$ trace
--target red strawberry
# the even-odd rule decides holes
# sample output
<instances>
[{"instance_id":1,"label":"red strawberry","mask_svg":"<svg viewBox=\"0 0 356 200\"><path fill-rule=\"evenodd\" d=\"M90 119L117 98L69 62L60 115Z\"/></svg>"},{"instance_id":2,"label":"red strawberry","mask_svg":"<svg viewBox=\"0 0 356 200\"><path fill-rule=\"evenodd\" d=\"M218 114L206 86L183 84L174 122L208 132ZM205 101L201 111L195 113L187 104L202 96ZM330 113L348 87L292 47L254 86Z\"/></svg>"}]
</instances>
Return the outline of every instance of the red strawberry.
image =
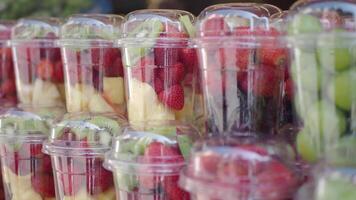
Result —
<instances>
[{"instance_id":1,"label":"red strawberry","mask_svg":"<svg viewBox=\"0 0 356 200\"><path fill-rule=\"evenodd\" d=\"M16 94L16 86L14 80L8 79L2 83L1 86L1 92L6 95Z\"/></svg>"},{"instance_id":2,"label":"red strawberry","mask_svg":"<svg viewBox=\"0 0 356 200\"><path fill-rule=\"evenodd\" d=\"M173 200L189 200L190 198L190 194L185 191L181 189L178 185L179 176L177 175L175 176L165 176L163 186L167 196L168 196L168 199Z\"/></svg>"},{"instance_id":3,"label":"red strawberry","mask_svg":"<svg viewBox=\"0 0 356 200\"><path fill-rule=\"evenodd\" d=\"M281 70L276 69L273 67L265 65L266 66L261 66L248 73L252 73L252 78L249 74L247 82L251 81L252 87L252 91L255 95L260 96L269 97L275 95L280 89L280 85L282 80L283 74L282 76L283 71Z\"/></svg>"},{"instance_id":4,"label":"red strawberry","mask_svg":"<svg viewBox=\"0 0 356 200\"><path fill-rule=\"evenodd\" d=\"M54 64L54 68L53 81L57 83L62 83L64 82L64 78L63 67L62 61L58 61Z\"/></svg>"},{"instance_id":5,"label":"red strawberry","mask_svg":"<svg viewBox=\"0 0 356 200\"><path fill-rule=\"evenodd\" d=\"M99 62L101 62L103 58L104 50L103 48L92 48L90 53L91 57L91 61L94 68L98 69L102 63Z\"/></svg>"},{"instance_id":6,"label":"red strawberry","mask_svg":"<svg viewBox=\"0 0 356 200\"><path fill-rule=\"evenodd\" d=\"M170 66L175 64L179 62L179 48L169 48L158 47L154 48L154 51L155 65L160 66Z\"/></svg>"},{"instance_id":7,"label":"red strawberry","mask_svg":"<svg viewBox=\"0 0 356 200\"><path fill-rule=\"evenodd\" d=\"M285 94L288 100L292 100L294 96L294 86L293 82L290 78L286 80L284 84L285 84L284 89Z\"/></svg>"},{"instance_id":8,"label":"red strawberry","mask_svg":"<svg viewBox=\"0 0 356 200\"><path fill-rule=\"evenodd\" d=\"M42 196L45 197L55 197L55 192L54 179L52 174L50 173L36 173L32 176L31 177L31 183L34 190Z\"/></svg>"},{"instance_id":9,"label":"red strawberry","mask_svg":"<svg viewBox=\"0 0 356 200\"><path fill-rule=\"evenodd\" d=\"M104 73L106 77L122 77L124 76L122 60L121 57L117 57L114 61L113 64L109 67L104 68L105 72Z\"/></svg>"},{"instance_id":10,"label":"red strawberry","mask_svg":"<svg viewBox=\"0 0 356 200\"><path fill-rule=\"evenodd\" d=\"M260 61L262 64L279 67L285 67L288 61L288 50L284 48L274 47L270 45L262 45L262 47L257 51L259 51Z\"/></svg>"},{"instance_id":11,"label":"red strawberry","mask_svg":"<svg viewBox=\"0 0 356 200\"><path fill-rule=\"evenodd\" d=\"M121 54L119 50L120 49L114 48L108 48L104 49L104 51L103 64L104 68L111 67L116 59L119 57L121 58Z\"/></svg>"},{"instance_id":12,"label":"red strawberry","mask_svg":"<svg viewBox=\"0 0 356 200\"><path fill-rule=\"evenodd\" d=\"M87 162L87 169L86 178L87 190L89 194L94 195L101 193L105 191L111 187L113 187L113 173L103 168L102 163L102 161L93 161L92 159L88 159Z\"/></svg>"},{"instance_id":13,"label":"red strawberry","mask_svg":"<svg viewBox=\"0 0 356 200\"><path fill-rule=\"evenodd\" d=\"M162 91L164 90L164 84L162 80L160 78L156 77L154 80L154 88L156 93L158 94Z\"/></svg>"},{"instance_id":14,"label":"red strawberry","mask_svg":"<svg viewBox=\"0 0 356 200\"><path fill-rule=\"evenodd\" d=\"M159 93L159 100L165 105L172 109L177 110L181 110L184 106L184 91L181 85L174 85L173 86Z\"/></svg>"},{"instance_id":15,"label":"red strawberry","mask_svg":"<svg viewBox=\"0 0 356 200\"><path fill-rule=\"evenodd\" d=\"M202 171L200 172L205 173L215 175L217 172L219 163L221 160L221 156L217 154L213 153L205 153L207 154L203 154L198 157L199 161L200 167L196 170Z\"/></svg>"},{"instance_id":16,"label":"red strawberry","mask_svg":"<svg viewBox=\"0 0 356 200\"><path fill-rule=\"evenodd\" d=\"M149 163L154 162L152 163L166 161L158 158L156 157L166 157L179 156L181 155L178 150L178 149L164 144L159 142L151 142L145 150L144 155L145 158L148 158ZM174 162L177 160L173 160ZM170 161L169 159L168 161Z\"/></svg>"},{"instance_id":17,"label":"red strawberry","mask_svg":"<svg viewBox=\"0 0 356 200\"><path fill-rule=\"evenodd\" d=\"M41 164L37 167L39 168L35 170L38 171L45 173L52 173L52 168L51 159L49 155L45 155L44 153L42 160L41 159Z\"/></svg>"},{"instance_id":18,"label":"red strawberry","mask_svg":"<svg viewBox=\"0 0 356 200\"><path fill-rule=\"evenodd\" d=\"M165 86L171 86L177 84L178 84L183 80L185 75L185 71L184 67L182 63L176 63L176 64L172 66L162 67L164 68L159 68L159 77L162 81L163 80Z\"/></svg>"},{"instance_id":19,"label":"red strawberry","mask_svg":"<svg viewBox=\"0 0 356 200\"><path fill-rule=\"evenodd\" d=\"M63 188L63 191L64 195L69 196L74 196L83 186L84 183L85 185L85 181L86 175L69 173L60 173L59 176L59 182L60 186L59 187Z\"/></svg>"},{"instance_id":20,"label":"red strawberry","mask_svg":"<svg viewBox=\"0 0 356 200\"><path fill-rule=\"evenodd\" d=\"M225 22L224 17L220 16L212 15L212 16L205 20L205 21L202 26L202 31L201 35L204 36L216 36L229 35L230 31L228 24Z\"/></svg>"},{"instance_id":21,"label":"red strawberry","mask_svg":"<svg viewBox=\"0 0 356 200\"><path fill-rule=\"evenodd\" d=\"M52 78L54 74L54 66L52 62L48 60L41 60L39 64L37 66L37 73L38 77L43 78L41 79L47 80Z\"/></svg>"},{"instance_id":22,"label":"red strawberry","mask_svg":"<svg viewBox=\"0 0 356 200\"><path fill-rule=\"evenodd\" d=\"M193 73L199 67L198 64L198 59L196 49L190 48L181 48L179 54L180 60L183 64L187 73Z\"/></svg>"}]
</instances>

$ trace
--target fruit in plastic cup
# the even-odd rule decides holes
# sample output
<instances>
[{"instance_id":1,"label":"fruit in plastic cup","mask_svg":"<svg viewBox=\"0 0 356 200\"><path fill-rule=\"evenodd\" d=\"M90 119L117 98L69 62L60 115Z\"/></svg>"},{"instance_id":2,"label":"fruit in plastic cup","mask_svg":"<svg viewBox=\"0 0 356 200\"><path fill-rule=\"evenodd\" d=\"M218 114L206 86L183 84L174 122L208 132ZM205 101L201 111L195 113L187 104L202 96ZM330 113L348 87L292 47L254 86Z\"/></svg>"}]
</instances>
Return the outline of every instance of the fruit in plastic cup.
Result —
<instances>
[{"instance_id":1,"label":"fruit in plastic cup","mask_svg":"<svg viewBox=\"0 0 356 200\"><path fill-rule=\"evenodd\" d=\"M126 16L123 24L123 37L121 41L121 45L123 50L123 56L125 76L128 117L130 122L140 122L157 120L161 121L168 120L194 121L202 117L203 110L202 97L200 88L198 62L196 51L193 47L191 39L194 35L195 30L193 26L194 17L188 12L177 10L141 10L130 13Z\"/></svg>"},{"instance_id":2,"label":"fruit in plastic cup","mask_svg":"<svg viewBox=\"0 0 356 200\"><path fill-rule=\"evenodd\" d=\"M155 199L178 200L189 200L189 194L187 193L178 186L179 172L185 165L185 160L189 154L190 149L195 139L199 138L197 130L188 125L176 121L162 122L157 122L137 123L125 128L122 135L116 138L112 151L107 154L105 166L112 171L114 175L117 198L122 200L137 199Z\"/></svg>"},{"instance_id":3,"label":"fruit in plastic cup","mask_svg":"<svg viewBox=\"0 0 356 200\"><path fill-rule=\"evenodd\" d=\"M72 15L61 28L61 44L64 60L66 83L66 100L68 112L81 112L104 113L115 112L121 115L126 115L126 110L124 84L124 74L120 50L114 41L120 37L120 28L122 17L118 15L84 14Z\"/></svg>"},{"instance_id":4,"label":"fruit in plastic cup","mask_svg":"<svg viewBox=\"0 0 356 200\"><path fill-rule=\"evenodd\" d=\"M46 115L39 115L36 113L28 112L15 108L7 111L0 116L1 129L0 140L1 169L2 173L2 179L5 190L5 199L10 200L10 199L25 200L31 199L36 200L40 200L55 199L55 192L54 179L50 157L42 153L42 143L47 139L51 124Z\"/></svg>"},{"instance_id":5,"label":"fruit in plastic cup","mask_svg":"<svg viewBox=\"0 0 356 200\"><path fill-rule=\"evenodd\" d=\"M299 178L299 174L295 167L294 153L291 151L291 147L287 144L277 140L260 140L255 138L243 137L229 137L212 138L208 140L199 142L195 145L191 153L187 167L182 170L179 182L180 186L189 192L192 199L217 200L231 200L235 199L242 200L252 199L279 200L291 199L298 188L300 182Z\"/></svg>"},{"instance_id":6,"label":"fruit in plastic cup","mask_svg":"<svg viewBox=\"0 0 356 200\"><path fill-rule=\"evenodd\" d=\"M73 200L91 199L96 200L115 200L115 192L112 172L103 168L104 154L110 150L112 137L120 133L121 128L121 119L111 115L77 114L66 114L60 122L56 123L52 130L50 139L44 143L44 152L51 157L53 164L54 177L57 195L57 199L64 200L68 199Z\"/></svg>"},{"instance_id":7,"label":"fruit in plastic cup","mask_svg":"<svg viewBox=\"0 0 356 200\"><path fill-rule=\"evenodd\" d=\"M0 21L0 77L0 100L3 105L8 106L15 105L17 100L16 95L16 89L13 63L11 47L10 41L11 37L11 28L15 22L11 21Z\"/></svg>"},{"instance_id":8,"label":"fruit in plastic cup","mask_svg":"<svg viewBox=\"0 0 356 200\"><path fill-rule=\"evenodd\" d=\"M282 110L283 85L289 80L284 75L289 63L289 53L286 44L283 39L283 33L270 26L267 15L260 11L264 8L256 6L252 7L248 4L224 4L208 7L199 15L197 23L198 30L196 42L199 50L200 66L202 72L204 101L207 112L207 123L208 131L218 134L233 131L270 134L275 134L281 125L280 121Z\"/></svg>"},{"instance_id":9,"label":"fruit in plastic cup","mask_svg":"<svg viewBox=\"0 0 356 200\"><path fill-rule=\"evenodd\" d=\"M48 107L55 106L64 106L65 102L64 93L64 84L63 69L60 50L56 43L58 36L60 21L54 18L25 18L18 21L12 29L12 44L15 68L17 96L20 104L27 106L44 106Z\"/></svg>"},{"instance_id":10,"label":"fruit in plastic cup","mask_svg":"<svg viewBox=\"0 0 356 200\"><path fill-rule=\"evenodd\" d=\"M296 86L294 102L297 113L303 121L303 128L298 134L296 140L296 146L302 158L310 163L315 163L321 159L325 159L333 163L348 163L356 156L356 150L354 144L350 138L356 133L356 120L355 116L356 100L356 91L354 87L356 84L356 75L355 58L356 46L353 41L355 40L355 24L346 23L346 19L356 16L356 4L348 2L313 1L309 1L304 4L298 3L294 7L298 12L290 17L288 29L293 50L293 56L291 72L291 76ZM339 151L345 152L343 156L338 155Z\"/></svg>"}]
</instances>

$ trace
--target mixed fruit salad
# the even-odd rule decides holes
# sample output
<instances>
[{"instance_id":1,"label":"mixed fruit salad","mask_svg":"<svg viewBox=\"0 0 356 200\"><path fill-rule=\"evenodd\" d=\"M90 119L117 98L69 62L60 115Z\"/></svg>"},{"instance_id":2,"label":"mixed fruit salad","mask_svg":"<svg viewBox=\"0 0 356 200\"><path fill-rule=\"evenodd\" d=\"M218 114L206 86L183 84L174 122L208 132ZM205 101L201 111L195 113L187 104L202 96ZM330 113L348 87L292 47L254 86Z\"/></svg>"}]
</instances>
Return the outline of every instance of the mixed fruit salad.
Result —
<instances>
[{"instance_id":1,"label":"mixed fruit salad","mask_svg":"<svg viewBox=\"0 0 356 200\"><path fill-rule=\"evenodd\" d=\"M275 134L284 123L291 123L292 119L287 119L287 115L281 113L293 112L286 106L283 110L283 94L287 100L292 98L293 92L291 88L292 82L288 77L289 59L289 52L286 43L282 39L283 33L269 25L268 15L264 11L263 5L252 7L247 4L236 3L238 4L224 4L212 6L205 9L198 18L197 44L199 48L200 64L203 76L204 97L207 110L207 124L209 132L221 133L233 131Z\"/></svg>"},{"instance_id":2,"label":"mixed fruit salad","mask_svg":"<svg viewBox=\"0 0 356 200\"><path fill-rule=\"evenodd\" d=\"M291 77L295 83L296 88L294 101L297 112L300 117L303 121L303 127L297 136L296 145L301 155L304 160L313 163L323 157L333 163L344 164L351 162L350 156L354 156L356 140L354 134L356 133L355 116L356 93L354 87L356 83L355 51L356 47L353 42L355 38L355 27L349 27L348 18L356 16L356 13L349 10L356 9L355 5L350 3L336 2L326 2L312 3L309 10L307 5L298 7L300 11L291 18L289 23L288 30L292 44L294 45L291 72ZM343 155L339 152L344 152Z\"/></svg>"},{"instance_id":3,"label":"mixed fruit salad","mask_svg":"<svg viewBox=\"0 0 356 200\"><path fill-rule=\"evenodd\" d=\"M60 49L56 44L58 36L60 21L54 18L26 18L18 21L12 29L12 40L15 69L17 93L20 104L28 106L43 106L47 107L56 106L64 106L64 82L62 62Z\"/></svg>"},{"instance_id":4,"label":"mixed fruit salad","mask_svg":"<svg viewBox=\"0 0 356 200\"><path fill-rule=\"evenodd\" d=\"M15 22L9 21L0 21L0 100L3 105L15 105L17 100L16 95L16 89L14 71L13 61L12 56L11 47L9 43L11 38L11 28Z\"/></svg>"},{"instance_id":5,"label":"mixed fruit salad","mask_svg":"<svg viewBox=\"0 0 356 200\"><path fill-rule=\"evenodd\" d=\"M26 200L30 199L35 200L44 200L55 199L55 193L54 178L52 170L51 160L49 156L42 153L42 143L48 136L50 130L51 122L56 117L52 113L42 109L37 112L28 112L17 108L15 109L10 109L0 116L1 131L0 138L0 151L1 159L2 179L4 186L6 199ZM58 116L60 113L54 113Z\"/></svg>"},{"instance_id":6,"label":"mixed fruit salad","mask_svg":"<svg viewBox=\"0 0 356 200\"><path fill-rule=\"evenodd\" d=\"M106 159L106 164L107 168L113 171L116 187L117 198L123 200L136 199L134 200L155 199L178 200L185 200L190 199L188 194L178 186L179 172L184 166L191 147L194 140L199 137L198 132L193 128L187 125L180 123L171 121L165 122L162 126L162 122L138 123L130 127L125 128L124 134L116 138L114 148L108 155Z\"/></svg>"},{"instance_id":7,"label":"mixed fruit salad","mask_svg":"<svg viewBox=\"0 0 356 200\"><path fill-rule=\"evenodd\" d=\"M294 161L294 156L290 146L285 143L265 140L263 142L254 138L245 137L245 138L220 137L210 139L196 144L193 149L190 158L188 166L182 171L179 183L182 187L188 191L193 199L230 200L236 199L243 200L253 199L276 200L284 200L292 198L300 183L300 178L295 168Z\"/></svg>"},{"instance_id":8,"label":"mixed fruit salad","mask_svg":"<svg viewBox=\"0 0 356 200\"><path fill-rule=\"evenodd\" d=\"M120 133L122 120L112 115L66 114L60 122L56 123L52 130L50 139L44 144L44 152L50 156L53 162L53 170L55 174L55 182L57 193L57 199L66 200L115 200L115 191L114 187L113 176L111 172L103 168L104 154L110 149L112 137Z\"/></svg>"},{"instance_id":9,"label":"mixed fruit salad","mask_svg":"<svg viewBox=\"0 0 356 200\"><path fill-rule=\"evenodd\" d=\"M196 51L191 45L190 37L193 37L195 30L193 26L194 17L188 12L176 10L141 10L130 13L126 17L123 26L123 31L122 46L123 52L128 114L128 118L130 122L137 122L157 120L169 120L192 121L201 118L203 113L202 104L202 97L199 85L199 71L198 60Z\"/></svg>"},{"instance_id":10,"label":"mixed fruit salad","mask_svg":"<svg viewBox=\"0 0 356 200\"><path fill-rule=\"evenodd\" d=\"M115 112L124 116L126 112L124 84L124 77L123 66L121 56L121 52L114 41L120 34L120 28L122 17L117 15L105 15L95 14L87 15L74 15L67 20L65 24L61 27L61 44L65 63L66 79L66 100L68 112L114 113Z\"/></svg>"}]
</instances>

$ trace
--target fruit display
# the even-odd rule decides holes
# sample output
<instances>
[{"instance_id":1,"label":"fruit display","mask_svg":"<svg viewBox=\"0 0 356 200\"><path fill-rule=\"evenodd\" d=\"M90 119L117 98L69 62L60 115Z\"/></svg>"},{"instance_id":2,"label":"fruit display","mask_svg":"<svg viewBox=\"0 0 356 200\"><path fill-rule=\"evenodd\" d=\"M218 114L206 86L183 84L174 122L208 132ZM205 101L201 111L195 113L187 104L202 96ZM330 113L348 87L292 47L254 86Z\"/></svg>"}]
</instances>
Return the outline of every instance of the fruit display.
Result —
<instances>
[{"instance_id":1,"label":"fruit display","mask_svg":"<svg viewBox=\"0 0 356 200\"><path fill-rule=\"evenodd\" d=\"M294 102L296 110L303 122L303 127L298 134L296 140L296 145L299 152L304 160L310 163L314 163L318 161L322 158L328 162L340 165L350 162L356 154L355 138L356 128L355 124L356 118L356 91L354 87L356 84L356 69L355 65L356 47L353 42L355 38L355 23L349 19L356 16L356 4L348 2L332 1L309 1L302 3L298 2L293 8L297 12L290 16L287 29L293 49L293 57L290 74L295 86Z\"/></svg>"},{"instance_id":2,"label":"fruit display","mask_svg":"<svg viewBox=\"0 0 356 200\"><path fill-rule=\"evenodd\" d=\"M291 199L298 188L300 184L300 176L299 172L295 167L295 160L293 151L289 145L280 141L262 140L250 137L239 137L223 136L225 137L212 138L208 140L196 143L192 151L188 165L182 172L179 181L180 185L190 193L192 199L219 200L231 200L235 199L244 200L254 199L275 200L282 200Z\"/></svg>"},{"instance_id":3,"label":"fruit display","mask_svg":"<svg viewBox=\"0 0 356 200\"><path fill-rule=\"evenodd\" d=\"M53 126L50 138L45 142L43 151L51 157L53 165L54 176L54 180L56 188L56 198L62 200L115 200L115 192L112 172L103 168L104 157L105 153L110 150L112 138L120 133L122 124L125 123L124 120L113 115L79 114L66 114L63 118Z\"/></svg>"},{"instance_id":4,"label":"fruit display","mask_svg":"<svg viewBox=\"0 0 356 200\"><path fill-rule=\"evenodd\" d=\"M105 166L113 172L116 186L117 199L124 200L129 200L133 199L137 200L152 199L179 200L190 200L189 194L183 190L178 186L179 172L185 165L185 161L189 155L190 150L194 141L199 138L198 131L189 125L176 121L169 121L163 122L155 121L157 122L140 123L136 123L125 128L122 135L115 139L115 143L113 149L106 157Z\"/></svg>"},{"instance_id":5,"label":"fruit display","mask_svg":"<svg viewBox=\"0 0 356 200\"><path fill-rule=\"evenodd\" d=\"M20 104L27 106L39 106L43 107L64 106L65 99L64 96L64 82L62 62L60 49L57 45L56 41L58 36L60 21L54 18L25 18L18 21L12 29L12 43L15 69L16 85L18 99Z\"/></svg>"},{"instance_id":6,"label":"fruit display","mask_svg":"<svg viewBox=\"0 0 356 200\"><path fill-rule=\"evenodd\" d=\"M12 21L0 21L0 101L2 105L8 106L15 105L17 100L16 95L16 87L15 82L14 69L10 42L11 36L11 28L15 22Z\"/></svg>"},{"instance_id":7,"label":"fruit display","mask_svg":"<svg viewBox=\"0 0 356 200\"><path fill-rule=\"evenodd\" d=\"M203 112L202 101L202 97L199 83L199 70L197 54L191 43L190 38L194 36L195 32L193 25L194 17L188 12L176 10L140 10L131 13L126 16L123 25L123 34L122 43L126 90L128 118L130 122L159 121L171 120L188 121L193 122L202 117Z\"/></svg>"},{"instance_id":8,"label":"fruit display","mask_svg":"<svg viewBox=\"0 0 356 200\"><path fill-rule=\"evenodd\" d=\"M289 54L286 42L282 39L283 33L270 26L268 19L268 15L262 5L255 3L253 8L249 4L237 3L235 4L224 4L208 7L199 15L197 25L198 29L197 38L203 82L202 81L205 104L207 111L207 124L209 132L220 133L234 131L249 133L275 134L282 125L281 120L284 116L284 112L292 112L291 109L283 108L284 92L287 98L291 98L293 93L289 86L284 86L292 84L288 77L286 72L289 66ZM290 120L286 120L282 123L289 123Z\"/></svg>"},{"instance_id":9,"label":"fruit display","mask_svg":"<svg viewBox=\"0 0 356 200\"><path fill-rule=\"evenodd\" d=\"M63 54L65 73L66 105L68 112L116 113L124 116L126 113L123 64L122 63L121 52L114 41L120 37L120 26L123 18L119 15L89 14L78 14L70 17L61 28L61 45Z\"/></svg>"},{"instance_id":10,"label":"fruit display","mask_svg":"<svg viewBox=\"0 0 356 200\"><path fill-rule=\"evenodd\" d=\"M42 153L42 143L47 138L50 131L51 121L55 119L54 112L46 113L46 110L39 109L38 112L28 112L18 108L12 108L0 115L1 132L0 135L0 150L1 162L2 180L4 184L5 196L5 200L30 200L42 200L55 199L55 193L54 178L52 170L51 160L49 156ZM58 117L60 113L56 113L56 117Z\"/></svg>"}]
</instances>

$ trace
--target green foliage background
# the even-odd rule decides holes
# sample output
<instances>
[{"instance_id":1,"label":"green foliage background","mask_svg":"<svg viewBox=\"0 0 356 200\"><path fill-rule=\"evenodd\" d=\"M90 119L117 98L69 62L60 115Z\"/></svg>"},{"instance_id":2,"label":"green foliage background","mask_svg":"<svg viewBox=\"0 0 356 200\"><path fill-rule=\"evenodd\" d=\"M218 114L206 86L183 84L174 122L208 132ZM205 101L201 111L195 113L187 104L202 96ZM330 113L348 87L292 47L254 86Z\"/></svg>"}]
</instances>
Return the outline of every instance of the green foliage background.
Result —
<instances>
[{"instance_id":1,"label":"green foliage background","mask_svg":"<svg viewBox=\"0 0 356 200\"><path fill-rule=\"evenodd\" d=\"M33 16L46 16L61 17L65 17L71 14L80 12L84 10L84 11L92 6L92 0L0 0L0 19L17 19L22 17Z\"/></svg>"}]
</instances>

